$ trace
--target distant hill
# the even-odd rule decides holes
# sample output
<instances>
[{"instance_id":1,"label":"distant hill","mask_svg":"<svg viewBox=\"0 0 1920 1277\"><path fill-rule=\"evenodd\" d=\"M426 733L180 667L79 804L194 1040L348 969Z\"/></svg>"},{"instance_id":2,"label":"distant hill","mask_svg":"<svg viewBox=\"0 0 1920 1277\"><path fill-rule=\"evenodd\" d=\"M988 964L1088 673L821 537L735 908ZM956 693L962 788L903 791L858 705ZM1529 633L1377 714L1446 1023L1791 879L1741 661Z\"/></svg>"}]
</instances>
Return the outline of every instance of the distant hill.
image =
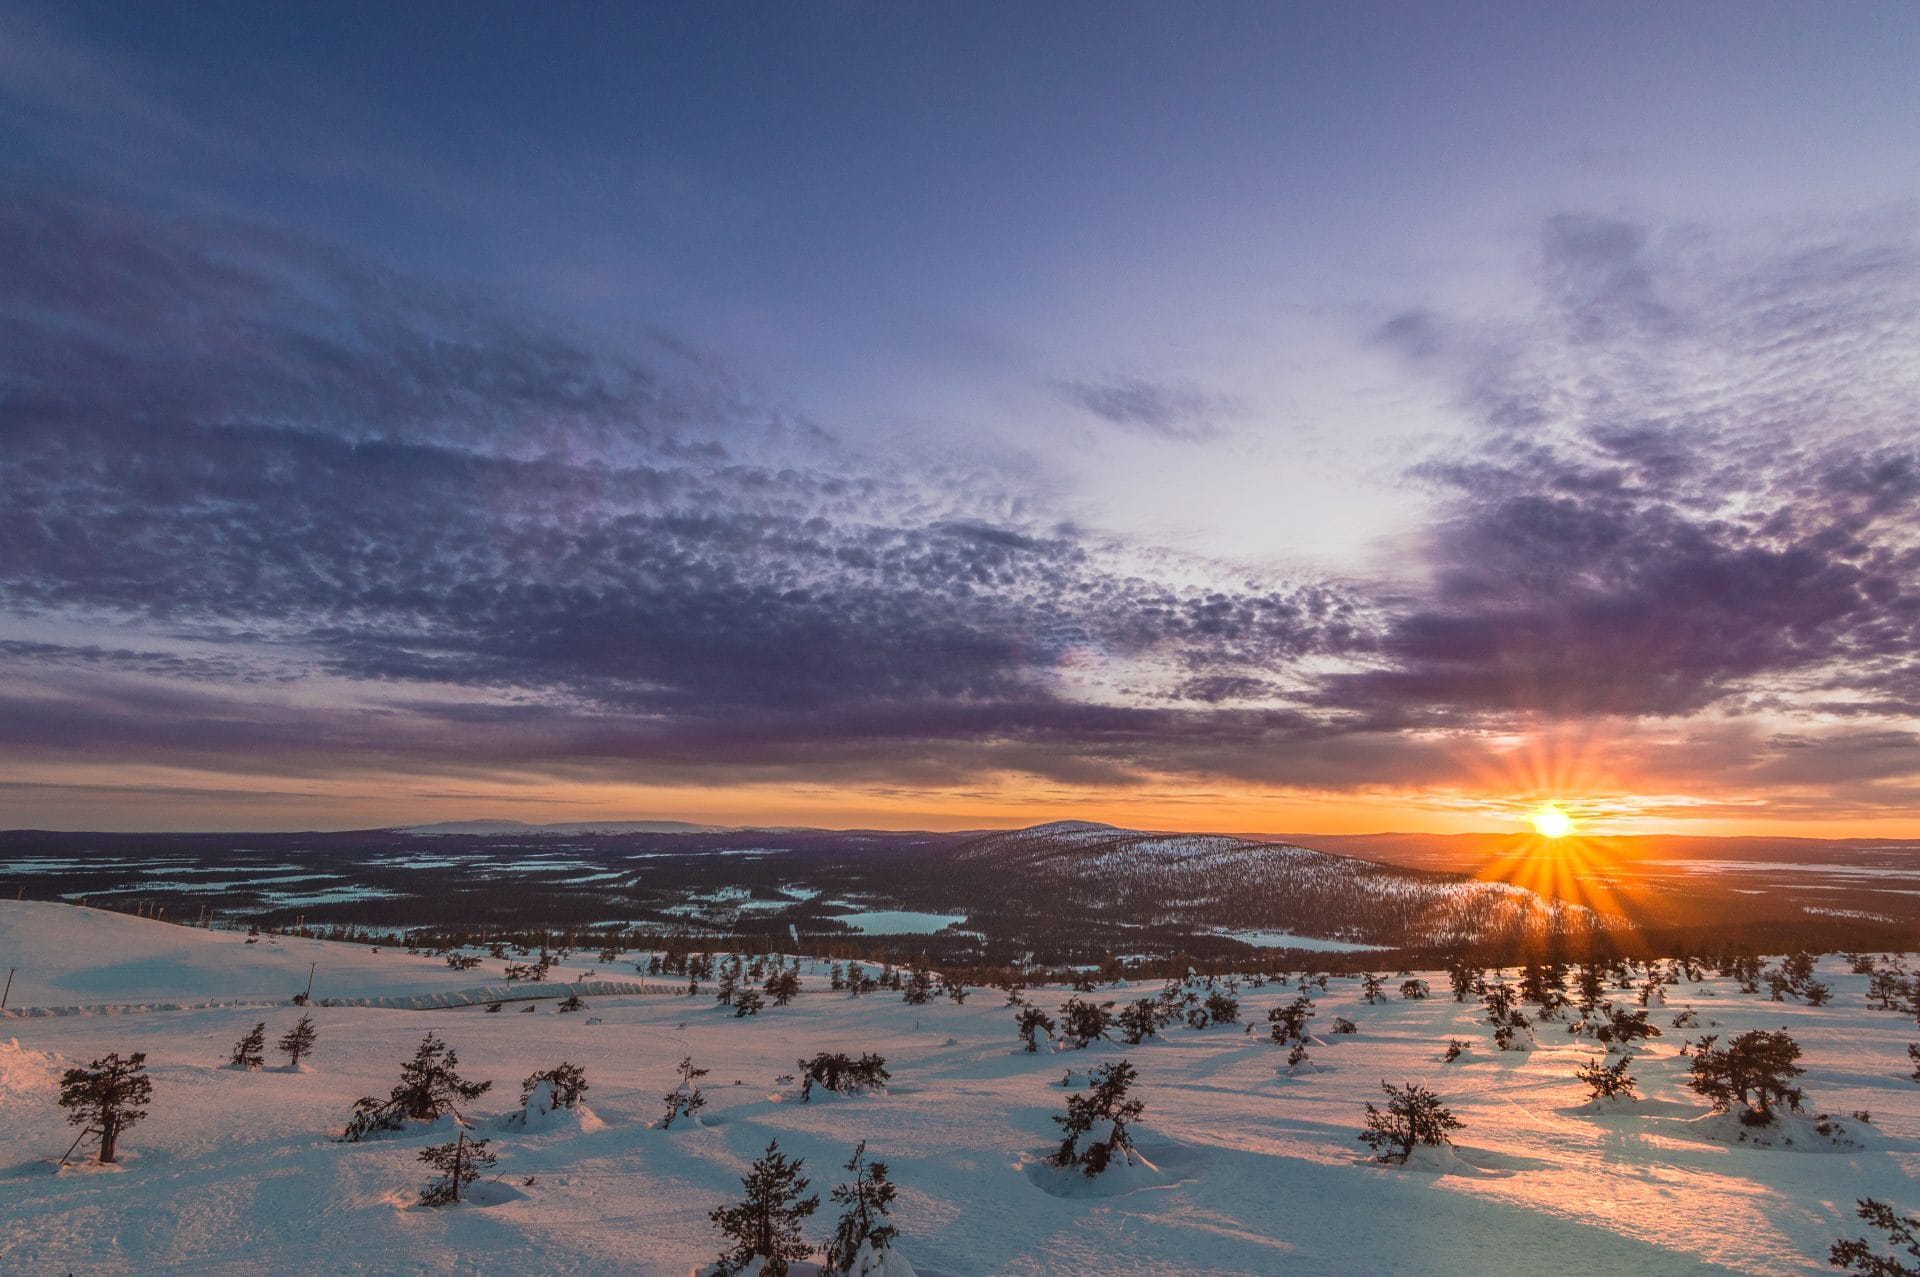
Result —
<instances>
[{"instance_id":1,"label":"distant hill","mask_svg":"<svg viewBox=\"0 0 1920 1277\"><path fill-rule=\"evenodd\" d=\"M674 821L637 821L569 822L537 824L507 819L478 819L399 827L396 832L421 835L455 835L506 836L518 834L549 836L648 833L715 833L725 831L725 827Z\"/></svg>"}]
</instances>

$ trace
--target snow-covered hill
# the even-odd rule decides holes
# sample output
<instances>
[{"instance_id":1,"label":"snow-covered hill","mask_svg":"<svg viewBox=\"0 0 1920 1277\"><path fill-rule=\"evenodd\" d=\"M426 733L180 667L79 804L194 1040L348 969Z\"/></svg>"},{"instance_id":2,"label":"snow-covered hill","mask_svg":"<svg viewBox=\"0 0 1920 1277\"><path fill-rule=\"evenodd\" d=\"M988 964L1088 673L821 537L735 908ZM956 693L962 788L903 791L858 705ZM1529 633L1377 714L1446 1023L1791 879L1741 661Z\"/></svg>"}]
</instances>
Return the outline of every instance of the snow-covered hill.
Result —
<instances>
[{"instance_id":1,"label":"snow-covered hill","mask_svg":"<svg viewBox=\"0 0 1920 1277\"><path fill-rule=\"evenodd\" d=\"M825 1194L858 1141L892 1167L901 1249L925 1277L1013 1274L1331 1273L1794 1274L1822 1271L1829 1242L1861 1232L1852 1202L1871 1194L1911 1212L1920 1202L1920 1085L1907 1079L1911 1019L1865 1006L1865 978L1823 965L1835 999L1823 1008L1740 995L1728 980L1674 986L1654 1019L1664 1027L1687 1005L1722 1034L1786 1026L1804 1047L1809 1105L1838 1114L1871 1111L1856 1151L1823 1152L1731 1147L1690 1091L1672 1027L1633 1061L1647 1101L1625 1112L1591 1113L1572 1071L1596 1049L1556 1030L1531 1053L1493 1051L1477 1006L1438 999L1365 1005L1355 981L1337 978L1318 998L1317 1030L1346 1015L1358 1030L1313 1046L1315 1070L1282 1077L1285 1049L1231 1025L1061 1054L1021 1052L1009 1008L984 989L962 1006L832 994L812 964L796 1004L738 1020L706 997L593 997L588 1013L385 1010L316 1006L319 1045L301 1072L220 1068L234 1040L263 1020L271 1042L299 1013L278 1003L310 961L362 996L397 995L464 978L424 959L315 942L262 943L64 906L0 904L0 956L21 968L9 1005L232 1000L237 1006L0 1020L0 1272L685 1274L719 1252L706 1212L738 1198L739 1177L775 1137ZM500 1157L495 1205L429 1210L411 1204L426 1175L416 1155L441 1135L414 1133L352 1145L330 1141L359 1095L384 1094L427 1031L457 1050L462 1073L496 1083L466 1114ZM1125 1056L1140 1070L1138 1137L1158 1176L1070 1193L1037 1159L1056 1143L1062 1073ZM155 1087L148 1120L125 1135L119 1172L54 1171L73 1134L54 1102L60 1071L111 1051L145 1051ZM1431 1085L1465 1123L1440 1173L1372 1166L1354 1137L1382 1078ZM883 1053L893 1081L883 1094L798 1105L788 1082L796 1057L824 1050ZM511 1127L522 1078L566 1060L585 1067L594 1119ZM705 1123L651 1128L683 1054L709 1069ZM1294 989L1242 990L1242 1017L1259 1022ZM1458 1063L1442 1064L1439 1048L1454 1036L1474 1043ZM807 1231L824 1242L834 1214L826 1203ZM1032 993L1049 1010L1064 992Z\"/></svg>"},{"instance_id":2,"label":"snow-covered hill","mask_svg":"<svg viewBox=\"0 0 1920 1277\"><path fill-rule=\"evenodd\" d=\"M1574 914L1582 925L1593 915L1577 907L1553 904L1518 886L1391 866L1287 844L1247 840L1221 835L1148 833L1071 820L980 837L943 853L953 862L1032 901L1135 922L1179 922L1198 928L1273 929L1318 937L1347 937L1389 944L1451 944L1528 931L1558 913L1562 928Z\"/></svg>"}]
</instances>

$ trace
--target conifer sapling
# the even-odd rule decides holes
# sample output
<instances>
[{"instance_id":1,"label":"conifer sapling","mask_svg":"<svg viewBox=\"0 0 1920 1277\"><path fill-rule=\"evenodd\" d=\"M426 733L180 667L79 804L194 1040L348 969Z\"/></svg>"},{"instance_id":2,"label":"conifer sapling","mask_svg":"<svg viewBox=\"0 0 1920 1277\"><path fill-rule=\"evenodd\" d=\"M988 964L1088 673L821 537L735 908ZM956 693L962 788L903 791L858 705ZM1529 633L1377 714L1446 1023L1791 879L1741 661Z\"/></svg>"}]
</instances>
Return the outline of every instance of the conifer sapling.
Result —
<instances>
[{"instance_id":1,"label":"conifer sapling","mask_svg":"<svg viewBox=\"0 0 1920 1277\"><path fill-rule=\"evenodd\" d=\"M117 1161L117 1141L120 1134L148 1116L143 1106L151 1099L151 1082L145 1073L145 1054L137 1052L123 1060L117 1052L91 1062L86 1068L65 1069L60 1084L59 1106L68 1110L67 1122L97 1130L101 1140L98 1162L111 1165Z\"/></svg>"}]
</instances>

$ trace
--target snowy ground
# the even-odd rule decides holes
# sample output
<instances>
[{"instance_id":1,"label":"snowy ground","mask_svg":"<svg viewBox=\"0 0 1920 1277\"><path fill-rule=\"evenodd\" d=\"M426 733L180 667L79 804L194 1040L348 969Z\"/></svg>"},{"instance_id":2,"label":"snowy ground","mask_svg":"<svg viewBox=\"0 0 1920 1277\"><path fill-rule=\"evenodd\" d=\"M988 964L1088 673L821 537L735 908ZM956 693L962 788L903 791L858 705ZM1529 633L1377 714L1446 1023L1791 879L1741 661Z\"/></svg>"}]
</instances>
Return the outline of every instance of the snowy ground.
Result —
<instances>
[{"instance_id":1,"label":"snowy ground","mask_svg":"<svg viewBox=\"0 0 1920 1277\"><path fill-rule=\"evenodd\" d=\"M0 902L0 967L20 966L8 1006L89 1009L0 1021L0 1272L686 1273L718 1252L706 1211L736 1197L740 1176L772 1137L803 1158L822 1197L858 1140L893 1168L901 1250L926 1277L995 1273L1584 1273L1821 1272L1832 1239L1859 1234L1853 1200L1873 1194L1909 1212L1920 1206L1920 1095L1904 1047L1920 1035L1909 1018L1865 1007L1865 979L1823 962L1837 996L1823 1009L1739 995L1725 980L1675 987L1656 1024L1690 1004L1723 1033L1786 1026L1804 1047L1810 1110L1873 1113L1861 1152L1763 1151L1709 1141L1703 1106L1685 1087L1673 1029L1634 1060L1647 1101L1637 1113L1590 1115L1572 1070L1594 1050L1548 1024L1532 1054L1495 1052L1475 1007L1441 1000L1364 1005L1351 979L1318 998L1316 1030L1345 1014L1360 1032L1313 1051L1320 1073L1280 1078L1284 1049L1232 1027L1170 1031L1165 1041L1060 1054L1023 1054L999 992L915 1008L886 993L851 1001L811 974L799 1003L740 1021L705 997L597 996L588 1015L506 1012L315 1007L319 1047L302 1073L219 1068L236 1038L264 1018L271 1043L300 1014L283 1003L318 960L315 996L399 997L485 985L499 963L459 974L429 959L305 941L261 942L55 905ZM329 1141L359 1095L386 1093L427 1030L457 1049L464 1074L496 1082L468 1113L483 1126L517 1107L520 1078L565 1059L585 1066L598 1121L528 1132L491 1130L506 1191L491 1207L415 1209L424 1134L350 1146ZM1061 1179L1036 1162L1054 1143L1062 1073L1125 1055L1141 1072L1141 1147L1162 1174L1118 1195L1063 1195ZM110 1051L148 1053L153 1116L125 1136L119 1172L54 1171L73 1134L54 1103L59 1070ZM1367 1165L1354 1136L1382 1078L1430 1084L1465 1122L1450 1174ZM827 1050L882 1052L895 1079L888 1094L799 1104L778 1097L797 1056ZM684 1054L711 1068L706 1127L651 1129ZM635 979L630 964L564 963L555 975ZM1292 989L1245 992L1242 1014L1257 1022ZM1448 1037L1470 1038L1475 1050L1453 1065L1438 1061ZM824 1202L809 1234L825 1241L834 1209ZM1049 1010L1066 995L1034 994Z\"/></svg>"}]
</instances>

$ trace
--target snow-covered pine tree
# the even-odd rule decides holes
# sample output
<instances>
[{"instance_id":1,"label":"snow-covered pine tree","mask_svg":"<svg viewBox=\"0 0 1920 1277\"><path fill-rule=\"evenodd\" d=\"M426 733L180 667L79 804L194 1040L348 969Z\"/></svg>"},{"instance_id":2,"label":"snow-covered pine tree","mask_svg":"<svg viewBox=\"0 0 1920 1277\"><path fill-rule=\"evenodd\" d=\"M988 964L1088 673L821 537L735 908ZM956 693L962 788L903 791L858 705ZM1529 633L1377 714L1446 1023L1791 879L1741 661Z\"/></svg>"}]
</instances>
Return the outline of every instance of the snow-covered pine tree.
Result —
<instances>
[{"instance_id":1,"label":"snow-covered pine tree","mask_svg":"<svg viewBox=\"0 0 1920 1277\"><path fill-rule=\"evenodd\" d=\"M1589 1061L1576 1070L1576 1078L1589 1087L1591 1100L1619 1098L1635 1098L1635 1078L1626 1070L1632 1059L1631 1055L1624 1055L1610 1064L1600 1059Z\"/></svg>"},{"instance_id":2,"label":"snow-covered pine tree","mask_svg":"<svg viewBox=\"0 0 1920 1277\"><path fill-rule=\"evenodd\" d=\"M1097 1003L1071 996L1061 1009L1062 1040L1066 1045L1076 1048L1085 1048L1094 1040L1107 1038L1114 1023L1111 1001Z\"/></svg>"},{"instance_id":3,"label":"snow-covered pine tree","mask_svg":"<svg viewBox=\"0 0 1920 1277\"><path fill-rule=\"evenodd\" d=\"M887 1219L896 1194L885 1163L866 1158L863 1139L844 1168L854 1176L851 1181L840 1184L831 1191L831 1199L843 1208L833 1239L826 1251L827 1272L865 1277L862 1271L890 1249L898 1231Z\"/></svg>"},{"instance_id":4,"label":"snow-covered pine tree","mask_svg":"<svg viewBox=\"0 0 1920 1277\"><path fill-rule=\"evenodd\" d=\"M810 1101L813 1089L816 1084L829 1091L842 1094L856 1094L884 1088L891 1075L885 1067L885 1058L876 1053L866 1053L856 1058L840 1052L821 1052L810 1058L798 1060L797 1065L803 1074L802 1102Z\"/></svg>"},{"instance_id":5,"label":"snow-covered pine tree","mask_svg":"<svg viewBox=\"0 0 1920 1277\"><path fill-rule=\"evenodd\" d=\"M462 1191L476 1179L481 1172L496 1165L498 1159L488 1148L489 1140L469 1140L462 1129L454 1142L427 1147L420 1152L418 1159L440 1172L439 1176L429 1181L420 1194L419 1203L424 1206L436 1207L460 1202Z\"/></svg>"},{"instance_id":6,"label":"snow-covered pine tree","mask_svg":"<svg viewBox=\"0 0 1920 1277\"><path fill-rule=\"evenodd\" d=\"M1124 1058L1095 1068L1090 1075L1088 1093L1067 1098L1067 1113L1052 1119L1064 1129L1060 1147L1049 1160L1057 1167L1079 1166L1083 1174L1091 1178L1107 1170L1117 1152L1124 1162L1130 1162L1135 1152L1127 1126L1144 1112L1144 1102L1127 1097L1138 1073Z\"/></svg>"},{"instance_id":7,"label":"snow-covered pine tree","mask_svg":"<svg viewBox=\"0 0 1920 1277\"><path fill-rule=\"evenodd\" d=\"M317 1031L309 1015L304 1014L294 1026L277 1041L277 1049L288 1055L288 1068L297 1068L302 1057L312 1052L317 1038Z\"/></svg>"},{"instance_id":8,"label":"snow-covered pine tree","mask_svg":"<svg viewBox=\"0 0 1920 1277\"><path fill-rule=\"evenodd\" d=\"M813 1249L802 1237L801 1222L819 1208L819 1196L802 1197L811 1181L801 1175L804 1159L789 1159L779 1151L776 1138L743 1178L744 1199L736 1206L713 1208L708 1218L731 1244L716 1261L715 1271L725 1277L738 1273L758 1258L762 1277L785 1277L793 1260L804 1259Z\"/></svg>"},{"instance_id":9,"label":"snow-covered pine tree","mask_svg":"<svg viewBox=\"0 0 1920 1277\"><path fill-rule=\"evenodd\" d=\"M1406 1000L1424 1000L1430 996L1431 991L1429 983L1422 979L1415 978L1403 981L1400 987L1400 996Z\"/></svg>"},{"instance_id":10,"label":"snow-covered pine tree","mask_svg":"<svg viewBox=\"0 0 1920 1277\"><path fill-rule=\"evenodd\" d=\"M1129 1004L1118 1013L1116 1020L1121 1031L1123 1044L1137 1045L1157 1035L1162 1022L1160 1004L1153 998L1143 998ZM1028 1050L1034 1050L1034 1046L1030 1044Z\"/></svg>"},{"instance_id":11,"label":"snow-covered pine tree","mask_svg":"<svg viewBox=\"0 0 1920 1277\"><path fill-rule=\"evenodd\" d=\"M1303 991L1289 1004L1272 1008L1267 1015L1272 1041L1279 1044L1303 1042L1307 1039L1307 1021L1314 1017L1314 1003L1311 997Z\"/></svg>"},{"instance_id":12,"label":"snow-covered pine tree","mask_svg":"<svg viewBox=\"0 0 1920 1277\"><path fill-rule=\"evenodd\" d=\"M556 1011L560 1013L572 1013L585 1009L586 1005L576 992L570 992L569 996L561 1001L556 1007Z\"/></svg>"},{"instance_id":13,"label":"snow-covered pine tree","mask_svg":"<svg viewBox=\"0 0 1920 1277\"><path fill-rule=\"evenodd\" d=\"M355 1102L355 1113L341 1137L348 1142L357 1142L378 1131L400 1130L408 1120L431 1121L451 1111L457 1115L456 1102L473 1099L490 1089L492 1082L468 1082L457 1073L457 1054L431 1032L426 1035L412 1060L402 1065L402 1077L385 1102L370 1096Z\"/></svg>"},{"instance_id":14,"label":"snow-covered pine tree","mask_svg":"<svg viewBox=\"0 0 1920 1277\"><path fill-rule=\"evenodd\" d=\"M1383 1080L1381 1086L1388 1099L1384 1111L1371 1102L1366 1103L1365 1129L1357 1138L1374 1150L1377 1160L1389 1163L1404 1163L1417 1145L1437 1146L1451 1143L1448 1133L1463 1126L1428 1088L1411 1083L1399 1089Z\"/></svg>"},{"instance_id":15,"label":"snow-covered pine tree","mask_svg":"<svg viewBox=\"0 0 1920 1277\"><path fill-rule=\"evenodd\" d=\"M563 1061L551 1069L535 1072L522 1081L521 1102L523 1109L529 1102L536 1088L545 1083L552 1109L576 1108L585 1092L589 1089L583 1067Z\"/></svg>"},{"instance_id":16,"label":"snow-covered pine tree","mask_svg":"<svg viewBox=\"0 0 1920 1277\"><path fill-rule=\"evenodd\" d=\"M1362 974L1361 981L1363 998L1370 1005L1383 1001L1385 981L1382 977L1370 972Z\"/></svg>"},{"instance_id":17,"label":"snow-covered pine tree","mask_svg":"<svg viewBox=\"0 0 1920 1277\"><path fill-rule=\"evenodd\" d=\"M1037 1052L1039 1035L1044 1033L1050 1040L1055 1028L1055 1021L1037 1006L1026 1005L1021 1008L1017 1020L1018 1031L1028 1053Z\"/></svg>"},{"instance_id":18,"label":"snow-covered pine tree","mask_svg":"<svg viewBox=\"0 0 1920 1277\"><path fill-rule=\"evenodd\" d=\"M1609 1003L1605 1008L1606 1021L1599 1026L1595 1033L1596 1038L1611 1051L1629 1050L1637 1041L1662 1035L1662 1030L1649 1022L1649 1010L1632 1011Z\"/></svg>"},{"instance_id":19,"label":"snow-covered pine tree","mask_svg":"<svg viewBox=\"0 0 1920 1277\"><path fill-rule=\"evenodd\" d=\"M265 1023L260 1021L238 1041L232 1051L228 1063L229 1067L247 1070L255 1070L264 1066L265 1050Z\"/></svg>"},{"instance_id":20,"label":"snow-covered pine tree","mask_svg":"<svg viewBox=\"0 0 1920 1277\"><path fill-rule=\"evenodd\" d=\"M733 1003L735 1010L735 1018L742 1018L757 1015L766 1005L765 999L758 989L744 988L734 994Z\"/></svg>"},{"instance_id":21,"label":"snow-covered pine tree","mask_svg":"<svg viewBox=\"0 0 1920 1277\"><path fill-rule=\"evenodd\" d=\"M137 1052L124 1059L116 1052L90 1062L86 1068L68 1068L61 1077L58 1105L68 1111L67 1122L97 1131L101 1141L98 1159L101 1164L111 1164L117 1161L117 1142L119 1135L148 1116L143 1106L151 1100L152 1084L145 1072L145 1053Z\"/></svg>"},{"instance_id":22,"label":"snow-covered pine tree","mask_svg":"<svg viewBox=\"0 0 1920 1277\"><path fill-rule=\"evenodd\" d=\"M1734 1037L1723 1050L1704 1044L1692 1056L1690 1087L1710 1100L1718 1111L1741 1105L1740 1121L1751 1126L1769 1125L1775 1120L1777 1107L1783 1104L1795 1113L1800 1111L1805 1094L1791 1081L1806 1071L1795 1063L1802 1052L1792 1037L1784 1031L1753 1030Z\"/></svg>"},{"instance_id":23,"label":"snow-covered pine tree","mask_svg":"<svg viewBox=\"0 0 1920 1277\"><path fill-rule=\"evenodd\" d=\"M698 1079L708 1074L710 1070L693 1066L691 1056L683 1057L678 1067L678 1081L673 1091L669 1092L664 1099L666 1110L661 1123L662 1129L668 1129L678 1117L694 1118L698 1111L706 1106L706 1100L698 1085Z\"/></svg>"}]
</instances>

